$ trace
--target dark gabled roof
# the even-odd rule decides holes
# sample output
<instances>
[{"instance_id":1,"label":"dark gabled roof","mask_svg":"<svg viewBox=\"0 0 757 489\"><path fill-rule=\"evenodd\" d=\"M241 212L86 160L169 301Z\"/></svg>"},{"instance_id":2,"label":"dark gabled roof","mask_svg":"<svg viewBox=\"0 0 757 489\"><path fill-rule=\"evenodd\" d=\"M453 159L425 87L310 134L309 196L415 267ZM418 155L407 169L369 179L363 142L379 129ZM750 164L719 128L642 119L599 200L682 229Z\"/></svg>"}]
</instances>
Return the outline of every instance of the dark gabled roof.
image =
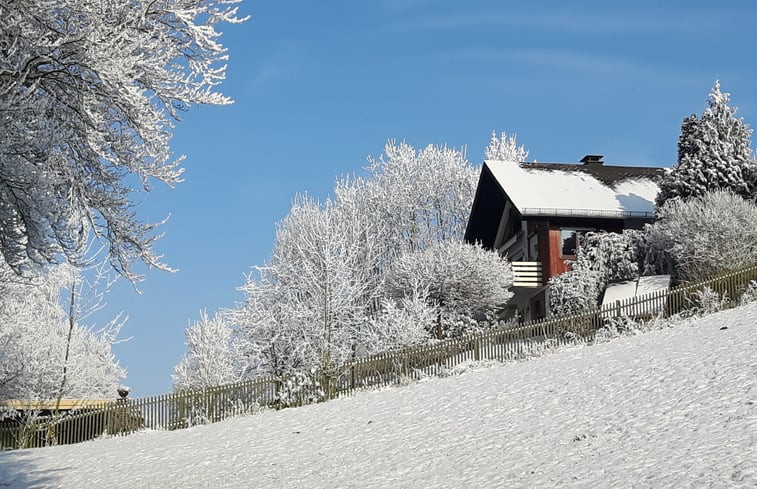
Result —
<instances>
[{"instance_id":1,"label":"dark gabled roof","mask_svg":"<svg viewBox=\"0 0 757 489\"><path fill-rule=\"evenodd\" d=\"M612 185L622 180L638 178L661 179L666 171L664 168L648 167L618 166L607 166L603 164L596 164L592 163L584 164L551 163L523 162L519 166L527 169L550 170L581 172L592 175L606 185Z\"/></svg>"},{"instance_id":2,"label":"dark gabled roof","mask_svg":"<svg viewBox=\"0 0 757 489\"><path fill-rule=\"evenodd\" d=\"M634 218L652 218L654 209L654 199L666 169L653 167L604 166L600 155L588 155L581 164L486 161L483 166L464 239L469 242L478 241L488 248L493 246L502 213L509 200L519 216L565 217L590 219L607 218L619 219Z\"/></svg>"}]
</instances>

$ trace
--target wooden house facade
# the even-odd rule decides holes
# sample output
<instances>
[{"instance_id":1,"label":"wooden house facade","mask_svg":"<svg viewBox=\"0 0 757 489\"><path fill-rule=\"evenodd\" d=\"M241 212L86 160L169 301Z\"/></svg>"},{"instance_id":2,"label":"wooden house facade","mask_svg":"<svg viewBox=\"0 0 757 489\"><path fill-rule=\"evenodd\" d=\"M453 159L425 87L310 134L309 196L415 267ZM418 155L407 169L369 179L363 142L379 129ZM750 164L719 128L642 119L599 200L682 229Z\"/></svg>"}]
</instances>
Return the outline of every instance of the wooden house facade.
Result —
<instances>
[{"instance_id":1,"label":"wooden house facade","mask_svg":"<svg viewBox=\"0 0 757 489\"><path fill-rule=\"evenodd\" d=\"M478 242L488 249L496 250L512 262L514 275L513 291L515 295L509 305L511 312L525 319L537 319L548 315L548 279L567 271L581 244L582 235L590 231L620 232L624 229L637 229L654 219L654 201L665 170L659 167L605 166L601 155L587 155L577 164L549 163L524 163L501 161L486 161L483 166L465 236L467 242Z\"/></svg>"}]
</instances>

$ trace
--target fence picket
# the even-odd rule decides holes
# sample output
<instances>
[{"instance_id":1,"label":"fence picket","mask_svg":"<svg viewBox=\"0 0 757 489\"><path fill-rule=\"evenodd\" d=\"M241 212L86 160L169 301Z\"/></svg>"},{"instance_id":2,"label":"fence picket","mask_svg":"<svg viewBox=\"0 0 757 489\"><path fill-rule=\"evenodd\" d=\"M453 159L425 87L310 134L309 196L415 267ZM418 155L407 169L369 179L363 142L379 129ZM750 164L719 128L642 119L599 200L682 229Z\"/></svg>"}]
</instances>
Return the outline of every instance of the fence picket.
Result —
<instances>
[{"instance_id":1,"label":"fence picket","mask_svg":"<svg viewBox=\"0 0 757 489\"><path fill-rule=\"evenodd\" d=\"M504 328L380 354L355 360L338 368L335 375L324 388L334 397L352 394L361 388L399 384L405 379L416 380L424 375L437 375L470 359L477 361L492 359L506 361L524 358L532 347L567 344L570 340L565 334L569 332L590 342L608 317L632 316L644 320L660 314L669 317L695 306L693 295L706 287L728 297L727 307L738 305L740 296L757 277L757 265L703 281L624 300L588 313L562 317L546 318L521 324L514 328ZM188 427L199 421L214 422L233 416L254 411L257 407L277 407L282 382L280 378L268 377L197 390L184 390L156 396L133 399L122 399L85 407L54 417L26 420L7 420L0 427L0 449L7 449L76 443L103 435L125 436L145 428L170 430ZM305 388L305 393L314 395L316 386Z\"/></svg>"}]
</instances>

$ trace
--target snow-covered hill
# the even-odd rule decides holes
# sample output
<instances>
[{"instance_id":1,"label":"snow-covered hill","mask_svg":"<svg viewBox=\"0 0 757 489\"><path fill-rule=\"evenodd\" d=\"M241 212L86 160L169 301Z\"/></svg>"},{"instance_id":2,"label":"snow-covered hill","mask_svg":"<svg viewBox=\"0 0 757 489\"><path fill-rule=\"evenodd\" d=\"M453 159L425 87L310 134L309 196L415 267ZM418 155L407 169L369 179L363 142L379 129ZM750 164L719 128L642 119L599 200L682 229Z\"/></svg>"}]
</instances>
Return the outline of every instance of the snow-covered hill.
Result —
<instances>
[{"instance_id":1,"label":"snow-covered hill","mask_svg":"<svg viewBox=\"0 0 757 489\"><path fill-rule=\"evenodd\" d=\"M757 303L671 328L513 364L301 408L271 412L177 432L155 432L76 445L2 453L0 457L0 487L151 488L367 488L560 487L757 487Z\"/></svg>"}]
</instances>

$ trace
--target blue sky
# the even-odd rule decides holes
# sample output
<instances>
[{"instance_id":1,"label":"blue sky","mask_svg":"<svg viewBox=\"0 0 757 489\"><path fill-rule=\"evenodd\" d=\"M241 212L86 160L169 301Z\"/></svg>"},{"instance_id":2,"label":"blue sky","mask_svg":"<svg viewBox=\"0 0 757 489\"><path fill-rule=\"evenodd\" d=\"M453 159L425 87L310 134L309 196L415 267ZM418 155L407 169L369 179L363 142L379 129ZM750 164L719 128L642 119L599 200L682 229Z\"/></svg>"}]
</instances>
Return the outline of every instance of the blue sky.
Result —
<instances>
[{"instance_id":1,"label":"blue sky","mask_svg":"<svg viewBox=\"0 0 757 489\"><path fill-rule=\"evenodd\" d=\"M177 154L187 154L185 181L174 189L158 186L136 208L144 220L157 221L171 215L157 249L178 272L148 271L139 296L123 279L112 289L106 309L94 318L100 323L122 310L130 317L121 335L132 339L115 346L135 397L170 391L172 369L184 352L184 331L204 307L211 313L243 299L237 290L251 266L264 264L271 252L276 222L286 215L295 194L305 192L321 197L328 195L336 175L361 172L368 155L379 156L387 139L405 140L418 148L432 143L467 147L468 160L479 165L492 130L514 132L536 160L546 162L576 162L586 153L604 154L607 164L669 166L675 162L677 138L683 116L703 111L708 92L718 78L747 122L757 125L757 67L754 61L757 3L745 1L701 2L541 2L394 0L317 2L280 0L244 2L240 9L253 18L242 25L224 26L224 44L230 49L228 76L222 91L236 100L233 106L192 108L177 125L171 145Z\"/></svg>"}]
</instances>

